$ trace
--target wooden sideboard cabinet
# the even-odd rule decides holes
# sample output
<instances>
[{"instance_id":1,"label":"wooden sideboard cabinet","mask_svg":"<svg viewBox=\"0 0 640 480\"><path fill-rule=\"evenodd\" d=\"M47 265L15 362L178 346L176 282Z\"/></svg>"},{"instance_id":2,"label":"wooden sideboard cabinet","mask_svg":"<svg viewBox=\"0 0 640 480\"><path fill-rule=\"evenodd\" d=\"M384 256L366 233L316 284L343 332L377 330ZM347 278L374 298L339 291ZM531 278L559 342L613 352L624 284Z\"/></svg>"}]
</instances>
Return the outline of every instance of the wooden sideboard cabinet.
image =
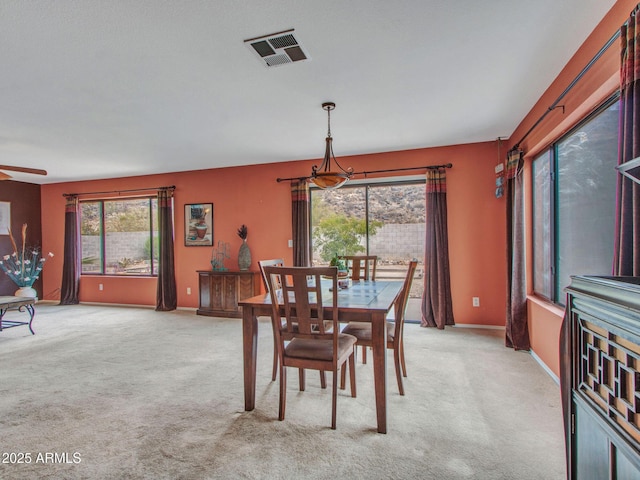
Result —
<instances>
[{"instance_id":1,"label":"wooden sideboard cabinet","mask_svg":"<svg viewBox=\"0 0 640 480\"><path fill-rule=\"evenodd\" d=\"M560 347L561 384L566 440L568 479L616 480L640 479L640 277L602 277L574 276L567 290L567 306L561 334Z\"/></svg>"},{"instance_id":2,"label":"wooden sideboard cabinet","mask_svg":"<svg viewBox=\"0 0 640 480\"><path fill-rule=\"evenodd\" d=\"M199 307L196 314L211 316L239 318L242 316L242 311L238 304L240 300L254 296L258 290L259 272L247 271L198 271L199 279Z\"/></svg>"}]
</instances>

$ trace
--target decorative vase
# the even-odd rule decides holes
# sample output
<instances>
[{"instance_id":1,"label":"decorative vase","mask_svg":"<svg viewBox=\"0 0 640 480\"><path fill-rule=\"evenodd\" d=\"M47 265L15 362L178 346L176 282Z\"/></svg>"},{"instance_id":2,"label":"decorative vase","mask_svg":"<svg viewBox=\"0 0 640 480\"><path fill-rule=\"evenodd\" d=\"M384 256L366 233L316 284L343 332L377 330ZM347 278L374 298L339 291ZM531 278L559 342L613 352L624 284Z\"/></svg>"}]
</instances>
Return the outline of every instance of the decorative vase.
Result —
<instances>
[{"instance_id":1,"label":"decorative vase","mask_svg":"<svg viewBox=\"0 0 640 480\"><path fill-rule=\"evenodd\" d=\"M251 253L247 243L245 239L243 239L243 243L241 244L238 256L238 265L240 270L248 270L251 264Z\"/></svg>"},{"instance_id":2,"label":"decorative vase","mask_svg":"<svg viewBox=\"0 0 640 480\"><path fill-rule=\"evenodd\" d=\"M14 295L20 297L24 297L37 298L37 292L34 288L27 286L23 287L21 287L16 291Z\"/></svg>"}]
</instances>

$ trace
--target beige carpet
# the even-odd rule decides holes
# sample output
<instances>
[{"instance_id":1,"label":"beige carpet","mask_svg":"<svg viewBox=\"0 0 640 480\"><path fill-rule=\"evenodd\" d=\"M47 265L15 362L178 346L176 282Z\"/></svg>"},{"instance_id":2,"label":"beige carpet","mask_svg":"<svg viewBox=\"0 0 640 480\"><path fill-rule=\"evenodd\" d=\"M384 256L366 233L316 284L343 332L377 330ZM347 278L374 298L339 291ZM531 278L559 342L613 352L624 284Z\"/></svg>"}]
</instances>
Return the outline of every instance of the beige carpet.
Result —
<instances>
[{"instance_id":1,"label":"beige carpet","mask_svg":"<svg viewBox=\"0 0 640 480\"><path fill-rule=\"evenodd\" d=\"M330 430L330 389L320 390L318 375L309 371L306 392L298 392L295 370L289 376L287 419L277 421L278 382L271 382L272 338L268 319L260 319L256 410L244 412L241 320L198 316L192 311L156 312L151 309L81 305L66 307L40 303L36 308L33 337L25 326L0 331L0 479L145 479L255 479L359 478L368 479L564 479L565 473L559 388L529 354L503 348L503 331L464 328L426 329L407 324L405 335L408 373L405 397L398 396L391 354L388 363L388 435L377 434L371 364L357 366L358 398L352 399L346 391L338 393L337 431ZM24 313L8 312L6 318L20 318Z\"/></svg>"}]
</instances>

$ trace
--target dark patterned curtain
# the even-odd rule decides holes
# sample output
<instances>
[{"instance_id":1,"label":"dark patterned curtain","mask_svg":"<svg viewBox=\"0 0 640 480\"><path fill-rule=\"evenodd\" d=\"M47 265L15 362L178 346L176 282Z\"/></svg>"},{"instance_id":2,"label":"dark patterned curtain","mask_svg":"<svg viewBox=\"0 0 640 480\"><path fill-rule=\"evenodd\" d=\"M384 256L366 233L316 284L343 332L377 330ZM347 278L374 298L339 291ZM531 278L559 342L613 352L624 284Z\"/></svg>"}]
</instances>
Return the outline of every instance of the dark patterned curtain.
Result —
<instances>
[{"instance_id":1,"label":"dark patterned curtain","mask_svg":"<svg viewBox=\"0 0 640 480\"><path fill-rule=\"evenodd\" d=\"M78 212L79 208L78 196L67 196L65 208L65 226L64 247L63 270L61 289L61 298L60 305L71 305L79 303L79 290L81 266L80 251L80 231L78 222L79 218Z\"/></svg>"},{"instance_id":2,"label":"dark patterned curtain","mask_svg":"<svg viewBox=\"0 0 640 480\"><path fill-rule=\"evenodd\" d=\"M624 163L640 156L640 26L638 20L638 6L631 15L627 23L621 27L621 57L620 80L621 95L620 104L620 130L619 163ZM618 175L617 219L613 274L623 276L640 276L640 184L635 183L629 178L622 175Z\"/></svg>"},{"instance_id":3,"label":"dark patterned curtain","mask_svg":"<svg viewBox=\"0 0 640 480\"><path fill-rule=\"evenodd\" d=\"M426 234L425 267L424 289L421 308L422 313L421 326L426 327L436 327L443 330L446 325L454 325L450 285L450 275L448 245L447 212L446 195L446 178L444 169L429 169L427 173L426 194Z\"/></svg>"},{"instance_id":4,"label":"dark patterned curtain","mask_svg":"<svg viewBox=\"0 0 640 480\"><path fill-rule=\"evenodd\" d=\"M525 266L524 223L523 152L519 150L511 150L507 156L507 166L505 174L505 195L507 204L506 213L507 243L507 295L505 337L505 346L520 350L530 350L530 343L527 318Z\"/></svg>"},{"instance_id":5,"label":"dark patterned curtain","mask_svg":"<svg viewBox=\"0 0 640 480\"><path fill-rule=\"evenodd\" d=\"M293 255L293 265L298 266L307 267L311 265L310 242L309 197L309 188L306 180L293 180L291 184L292 212Z\"/></svg>"},{"instance_id":6,"label":"dark patterned curtain","mask_svg":"<svg viewBox=\"0 0 640 480\"><path fill-rule=\"evenodd\" d=\"M173 188L163 188L158 191L158 211L159 257L157 288L156 311L168 311L177 309L177 300L174 259L173 199Z\"/></svg>"}]
</instances>

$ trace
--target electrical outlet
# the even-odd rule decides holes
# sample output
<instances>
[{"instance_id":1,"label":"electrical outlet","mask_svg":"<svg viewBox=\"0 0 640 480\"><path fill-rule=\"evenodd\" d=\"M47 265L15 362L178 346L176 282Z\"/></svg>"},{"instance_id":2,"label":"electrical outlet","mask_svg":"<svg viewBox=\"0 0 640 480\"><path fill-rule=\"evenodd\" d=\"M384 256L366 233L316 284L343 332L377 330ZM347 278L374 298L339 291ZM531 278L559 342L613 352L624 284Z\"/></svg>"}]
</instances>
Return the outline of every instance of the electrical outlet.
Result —
<instances>
[{"instance_id":1,"label":"electrical outlet","mask_svg":"<svg viewBox=\"0 0 640 480\"><path fill-rule=\"evenodd\" d=\"M103 285L101 282L99 285L99 291L103 291Z\"/></svg>"},{"instance_id":2,"label":"electrical outlet","mask_svg":"<svg viewBox=\"0 0 640 480\"><path fill-rule=\"evenodd\" d=\"M191 295L191 288L189 287L187 287L187 295Z\"/></svg>"},{"instance_id":3,"label":"electrical outlet","mask_svg":"<svg viewBox=\"0 0 640 480\"><path fill-rule=\"evenodd\" d=\"M288 241L288 247L291 248L293 247L293 242L290 238Z\"/></svg>"},{"instance_id":4,"label":"electrical outlet","mask_svg":"<svg viewBox=\"0 0 640 480\"><path fill-rule=\"evenodd\" d=\"M472 297L472 303L473 307L479 307L480 305L480 301L479 297Z\"/></svg>"}]
</instances>

